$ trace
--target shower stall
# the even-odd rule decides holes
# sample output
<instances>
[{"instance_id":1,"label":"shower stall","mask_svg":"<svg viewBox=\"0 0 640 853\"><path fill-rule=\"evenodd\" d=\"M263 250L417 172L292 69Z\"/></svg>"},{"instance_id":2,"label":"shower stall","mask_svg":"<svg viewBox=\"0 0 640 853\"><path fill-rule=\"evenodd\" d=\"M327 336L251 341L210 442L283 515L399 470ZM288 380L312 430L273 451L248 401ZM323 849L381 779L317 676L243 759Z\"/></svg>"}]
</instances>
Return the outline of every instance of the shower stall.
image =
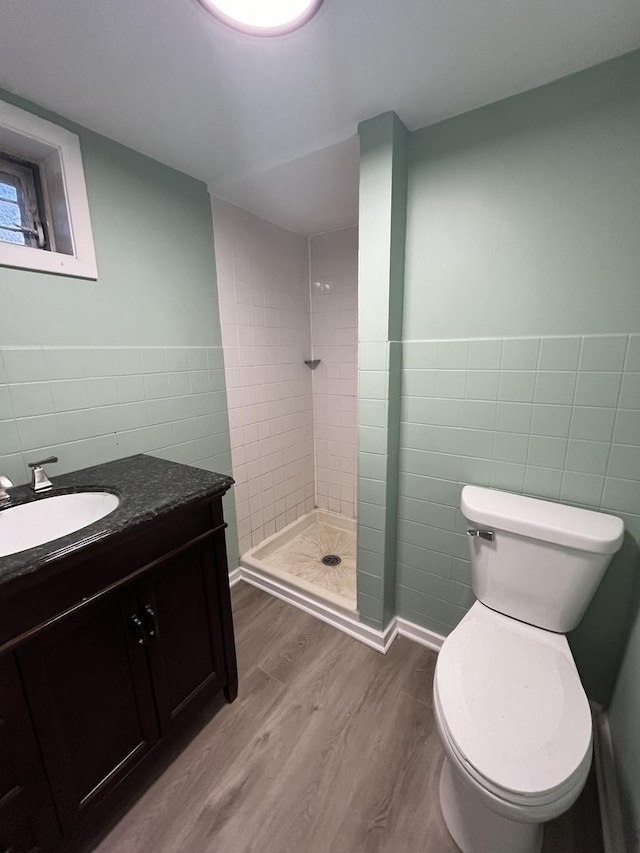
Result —
<instances>
[{"instance_id":1,"label":"shower stall","mask_svg":"<svg viewBox=\"0 0 640 853\"><path fill-rule=\"evenodd\" d=\"M353 226L308 237L282 228L215 197L213 206L220 312L228 401L240 565L334 608L351 613L356 610L357 291L358 227Z\"/></svg>"}]
</instances>

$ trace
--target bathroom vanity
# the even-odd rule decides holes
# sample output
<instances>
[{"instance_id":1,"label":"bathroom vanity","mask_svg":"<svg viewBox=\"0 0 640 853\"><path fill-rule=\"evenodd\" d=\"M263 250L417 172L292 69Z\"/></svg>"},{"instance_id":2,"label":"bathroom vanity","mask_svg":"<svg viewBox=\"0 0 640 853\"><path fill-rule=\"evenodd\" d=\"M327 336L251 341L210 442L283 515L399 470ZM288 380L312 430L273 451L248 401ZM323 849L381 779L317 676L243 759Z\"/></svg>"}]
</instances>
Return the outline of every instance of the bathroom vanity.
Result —
<instances>
[{"instance_id":1,"label":"bathroom vanity","mask_svg":"<svg viewBox=\"0 0 640 853\"><path fill-rule=\"evenodd\" d=\"M133 796L189 726L222 695L232 702L237 694L237 674L226 557L222 497L233 482L229 477L141 455L55 478L53 492L35 496L26 486L11 490L14 504L69 492L108 491L120 497L118 507L103 519L60 539L0 559L0 853L32 853L50 850L90 833Z\"/></svg>"}]
</instances>

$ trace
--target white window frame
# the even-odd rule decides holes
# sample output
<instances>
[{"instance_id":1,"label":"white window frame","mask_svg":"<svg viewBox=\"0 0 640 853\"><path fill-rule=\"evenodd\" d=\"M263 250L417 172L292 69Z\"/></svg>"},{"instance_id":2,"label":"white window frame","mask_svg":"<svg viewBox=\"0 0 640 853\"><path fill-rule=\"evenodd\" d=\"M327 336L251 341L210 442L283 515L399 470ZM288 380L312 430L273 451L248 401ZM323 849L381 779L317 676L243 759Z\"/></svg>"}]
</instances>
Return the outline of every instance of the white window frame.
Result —
<instances>
[{"instance_id":1,"label":"white window frame","mask_svg":"<svg viewBox=\"0 0 640 853\"><path fill-rule=\"evenodd\" d=\"M0 100L0 149L40 166L46 198L54 220L48 225L57 234L53 244L58 250L52 251L0 241L0 266L4 266L57 274L93 280L97 280L97 268L88 201L79 139L76 135L59 126Z\"/></svg>"}]
</instances>

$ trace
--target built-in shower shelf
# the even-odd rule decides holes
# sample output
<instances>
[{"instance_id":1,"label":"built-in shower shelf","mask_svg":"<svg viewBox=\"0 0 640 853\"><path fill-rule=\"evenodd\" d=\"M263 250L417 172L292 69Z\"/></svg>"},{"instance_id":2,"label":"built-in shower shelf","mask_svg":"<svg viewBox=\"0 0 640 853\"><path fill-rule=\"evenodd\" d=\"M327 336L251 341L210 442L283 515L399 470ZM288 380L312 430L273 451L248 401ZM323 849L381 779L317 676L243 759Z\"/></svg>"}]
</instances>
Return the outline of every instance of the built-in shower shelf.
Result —
<instances>
[{"instance_id":1,"label":"built-in shower shelf","mask_svg":"<svg viewBox=\"0 0 640 853\"><path fill-rule=\"evenodd\" d=\"M312 359L310 360L305 360L304 362L311 370L315 370L320 363L321 359Z\"/></svg>"}]
</instances>

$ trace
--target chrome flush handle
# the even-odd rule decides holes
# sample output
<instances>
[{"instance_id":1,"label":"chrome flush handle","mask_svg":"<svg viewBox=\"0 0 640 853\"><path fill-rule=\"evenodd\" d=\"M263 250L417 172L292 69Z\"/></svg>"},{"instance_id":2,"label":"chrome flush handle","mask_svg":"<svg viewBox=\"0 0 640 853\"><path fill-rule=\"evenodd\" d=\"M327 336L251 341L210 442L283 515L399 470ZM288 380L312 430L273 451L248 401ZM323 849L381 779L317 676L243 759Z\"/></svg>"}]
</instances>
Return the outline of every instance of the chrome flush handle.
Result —
<instances>
[{"instance_id":1,"label":"chrome flush handle","mask_svg":"<svg viewBox=\"0 0 640 853\"><path fill-rule=\"evenodd\" d=\"M489 530L480 529L472 528L467 529L467 535L471 537L475 537L484 539L491 542L494 541L495 535L493 531Z\"/></svg>"}]
</instances>

